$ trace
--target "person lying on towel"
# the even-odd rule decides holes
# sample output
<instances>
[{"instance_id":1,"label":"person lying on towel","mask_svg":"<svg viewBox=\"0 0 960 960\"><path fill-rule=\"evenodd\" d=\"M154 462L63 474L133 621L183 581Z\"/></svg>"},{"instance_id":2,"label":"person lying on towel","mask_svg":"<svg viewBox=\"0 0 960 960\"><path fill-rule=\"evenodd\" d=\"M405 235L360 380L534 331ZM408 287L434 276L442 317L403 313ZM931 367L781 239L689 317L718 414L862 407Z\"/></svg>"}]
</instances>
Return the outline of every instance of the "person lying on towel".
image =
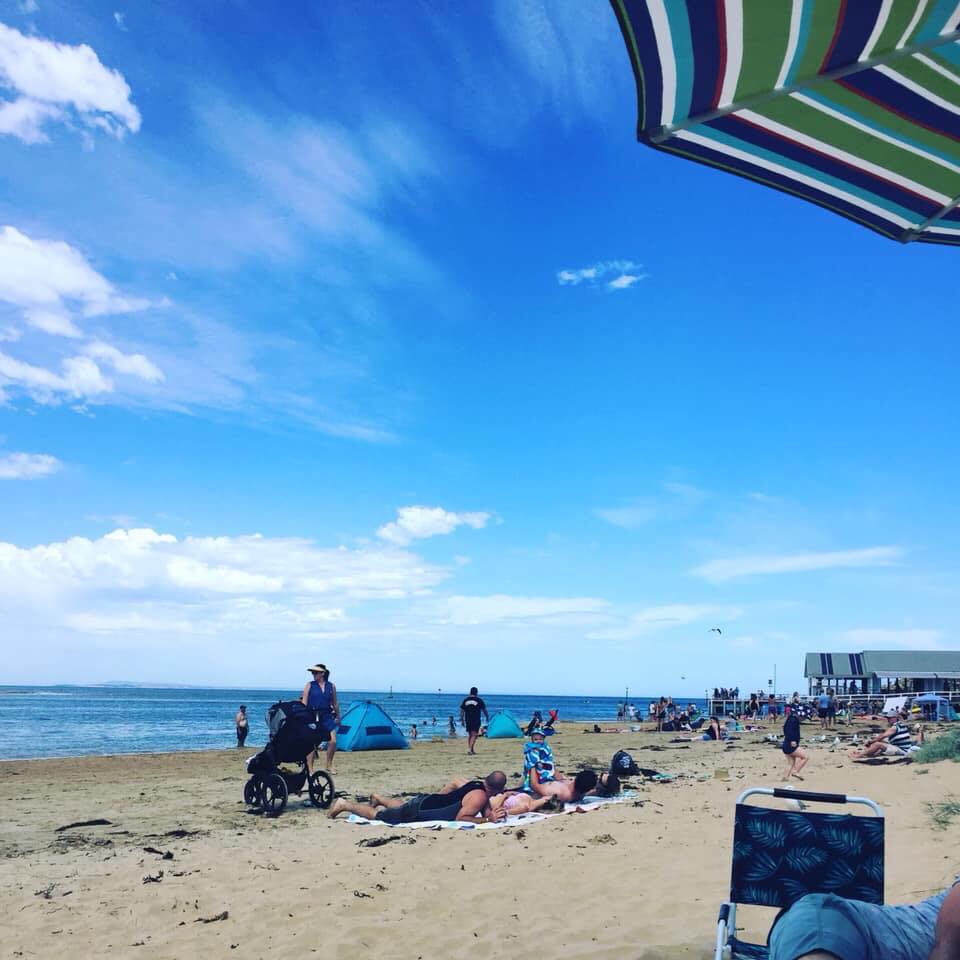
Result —
<instances>
[{"instance_id":1,"label":"person lying on towel","mask_svg":"<svg viewBox=\"0 0 960 960\"><path fill-rule=\"evenodd\" d=\"M502 807L505 816L516 816L521 814L534 812L551 803L551 797L535 797L525 792L512 790L498 794L490 799L490 807L493 812Z\"/></svg>"},{"instance_id":2,"label":"person lying on towel","mask_svg":"<svg viewBox=\"0 0 960 960\"><path fill-rule=\"evenodd\" d=\"M588 794L594 791L598 784L598 778L595 772L588 770L578 772L573 780L565 779L555 779L545 782L541 782L537 768L532 768L529 775L529 791L540 798L552 798L561 803L578 803Z\"/></svg>"},{"instance_id":3,"label":"person lying on towel","mask_svg":"<svg viewBox=\"0 0 960 960\"><path fill-rule=\"evenodd\" d=\"M371 793L371 803L350 802L342 798L335 800L327 815L332 819L343 813L352 813L370 820L376 820L392 825L422 821L455 821L476 823L501 821L508 815L502 805L493 809L490 798L503 793L507 776L501 771L493 771L482 780L453 780L436 794L419 794L406 798L391 798Z\"/></svg>"}]
</instances>

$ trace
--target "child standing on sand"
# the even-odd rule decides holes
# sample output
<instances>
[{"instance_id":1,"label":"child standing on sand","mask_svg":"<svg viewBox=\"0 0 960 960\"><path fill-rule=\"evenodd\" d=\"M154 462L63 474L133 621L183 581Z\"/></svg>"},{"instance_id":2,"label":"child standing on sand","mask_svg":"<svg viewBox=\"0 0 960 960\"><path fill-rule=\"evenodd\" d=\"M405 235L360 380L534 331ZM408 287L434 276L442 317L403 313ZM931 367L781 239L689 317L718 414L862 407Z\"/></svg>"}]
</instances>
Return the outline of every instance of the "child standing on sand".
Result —
<instances>
[{"instance_id":1,"label":"child standing on sand","mask_svg":"<svg viewBox=\"0 0 960 960\"><path fill-rule=\"evenodd\" d=\"M807 763L809 758L806 752L800 745L800 722L798 712L791 710L785 720L783 731L784 738L782 746L782 750L789 763L786 775L787 782L792 776L799 780L803 780L799 773Z\"/></svg>"}]
</instances>

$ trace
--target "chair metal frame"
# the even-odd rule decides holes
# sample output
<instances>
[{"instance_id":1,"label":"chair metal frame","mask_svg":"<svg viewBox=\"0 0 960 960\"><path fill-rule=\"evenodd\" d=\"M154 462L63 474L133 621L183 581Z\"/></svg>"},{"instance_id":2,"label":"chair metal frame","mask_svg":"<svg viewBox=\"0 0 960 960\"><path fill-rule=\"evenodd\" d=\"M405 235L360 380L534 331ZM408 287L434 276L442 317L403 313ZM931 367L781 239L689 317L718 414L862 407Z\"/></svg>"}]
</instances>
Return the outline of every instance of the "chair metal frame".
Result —
<instances>
[{"instance_id":1,"label":"chair metal frame","mask_svg":"<svg viewBox=\"0 0 960 960\"><path fill-rule=\"evenodd\" d=\"M737 797L736 806L743 804L748 797L756 795L767 796L790 800L837 804L859 804L869 807L879 819L884 819L883 811L875 801L865 797L779 788L753 787L745 790ZM734 956L728 942L732 934L736 933L736 915L737 903L729 900L721 905L718 919L714 960L731 960Z\"/></svg>"}]
</instances>

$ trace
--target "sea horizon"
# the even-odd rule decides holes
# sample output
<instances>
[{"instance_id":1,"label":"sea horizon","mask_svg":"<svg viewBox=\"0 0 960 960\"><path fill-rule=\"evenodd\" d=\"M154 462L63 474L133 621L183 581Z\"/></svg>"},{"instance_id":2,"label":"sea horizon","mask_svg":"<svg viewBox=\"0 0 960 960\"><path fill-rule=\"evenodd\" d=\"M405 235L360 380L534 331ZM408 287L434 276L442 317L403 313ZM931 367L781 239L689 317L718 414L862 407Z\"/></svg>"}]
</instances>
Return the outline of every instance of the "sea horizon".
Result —
<instances>
[{"instance_id":1,"label":"sea horizon","mask_svg":"<svg viewBox=\"0 0 960 960\"><path fill-rule=\"evenodd\" d=\"M92 755L148 754L221 749L236 746L234 717L240 703L246 704L251 727L245 748L254 753L266 743L265 710L278 700L297 699L300 691L291 688L147 686L112 684L0 684L0 760L34 759ZM359 690L339 690L342 713L354 702L368 700L378 703L407 736L416 723L420 738L449 737L449 717L459 720L459 705L467 691L445 692ZM482 693L491 715L504 710L524 726L534 711L558 710L560 722L615 723L623 696ZM628 697L642 717L659 694ZM704 697L676 696L676 701L705 707ZM463 729L457 724L457 736L463 736Z\"/></svg>"}]
</instances>

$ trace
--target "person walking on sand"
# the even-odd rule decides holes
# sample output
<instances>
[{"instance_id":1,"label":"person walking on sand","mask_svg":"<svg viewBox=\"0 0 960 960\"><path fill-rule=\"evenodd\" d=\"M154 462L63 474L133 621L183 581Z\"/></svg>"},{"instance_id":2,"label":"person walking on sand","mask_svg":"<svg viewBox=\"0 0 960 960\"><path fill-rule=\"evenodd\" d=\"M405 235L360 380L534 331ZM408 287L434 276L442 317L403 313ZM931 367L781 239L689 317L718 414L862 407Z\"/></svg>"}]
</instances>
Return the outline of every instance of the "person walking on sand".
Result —
<instances>
[{"instance_id":1,"label":"person walking on sand","mask_svg":"<svg viewBox=\"0 0 960 960\"><path fill-rule=\"evenodd\" d=\"M329 680L330 672L324 664L319 663L307 668L313 679L305 685L300 701L314 713L318 732L317 743L327 740L326 757L326 769L334 774L333 758L336 751L336 736L340 721L340 710L335 685ZM312 774L316 749L306 757L308 773Z\"/></svg>"},{"instance_id":2,"label":"person walking on sand","mask_svg":"<svg viewBox=\"0 0 960 960\"><path fill-rule=\"evenodd\" d=\"M783 729L784 740L782 746L782 751L788 761L786 776L788 782L792 776L799 780L804 780L800 773L810 759L806 752L800 745L800 721L798 712L792 709L786 717Z\"/></svg>"},{"instance_id":3,"label":"person walking on sand","mask_svg":"<svg viewBox=\"0 0 960 960\"><path fill-rule=\"evenodd\" d=\"M238 749L243 747L249 731L249 723L246 710L246 705L241 704L235 718L237 745Z\"/></svg>"},{"instance_id":4,"label":"person walking on sand","mask_svg":"<svg viewBox=\"0 0 960 960\"><path fill-rule=\"evenodd\" d=\"M477 687L471 687L469 695L460 703L460 721L465 726L468 737L468 755L475 755L475 746L481 726L481 713L488 724L490 719L484 700L479 697Z\"/></svg>"}]
</instances>

